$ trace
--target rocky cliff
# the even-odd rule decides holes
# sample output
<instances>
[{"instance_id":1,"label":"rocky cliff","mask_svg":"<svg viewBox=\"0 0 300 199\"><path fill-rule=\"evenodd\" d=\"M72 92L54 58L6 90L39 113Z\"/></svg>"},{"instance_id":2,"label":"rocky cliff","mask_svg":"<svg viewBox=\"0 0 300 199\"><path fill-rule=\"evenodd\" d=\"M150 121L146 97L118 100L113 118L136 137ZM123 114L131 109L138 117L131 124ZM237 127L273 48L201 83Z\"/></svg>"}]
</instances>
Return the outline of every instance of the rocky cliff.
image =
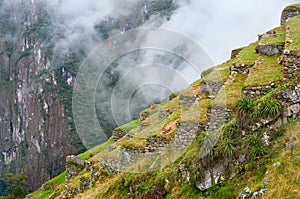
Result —
<instances>
[{"instance_id":1,"label":"rocky cliff","mask_svg":"<svg viewBox=\"0 0 300 199\"><path fill-rule=\"evenodd\" d=\"M0 1L2 10L0 23L1 29L0 58L0 173L2 177L8 172L17 173L25 173L29 178L30 190L37 189L43 183L65 170L66 156L76 154L85 150L76 132L72 116L72 88L77 71L84 56L82 52L69 52L64 56L60 56L60 52L55 52L55 41L63 37L59 31L52 31L55 26L53 22L55 17L53 8L42 1L24 0L17 3L6 1ZM164 1L157 4L148 2L144 5L138 5L137 9L141 10L133 16L124 16L120 19L108 18L94 27L98 32L99 40L104 39L114 32L130 30L142 24L152 14L156 14L165 11L164 16L168 15L175 7L170 6L173 1ZM104 125L109 131L115 124L106 122Z\"/></svg>"},{"instance_id":2,"label":"rocky cliff","mask_svg":"<svg viewBox=\"0 0 300 199\"><path fill-rule=\"evenodd\" d=\"M0 90L1 94L0 117L0 144L1 148L0 165L0 171L1 175L10 172L24 173L29 176L31 188L40 187L40 183L60 173L65 163L65 156L76 153L80 150L80 142L76 136L71 131L70 125L68 123L71 119L66 113L66 107L60 98L59 94L55 88L57 85L57 71L50 71L52 63L41 40L45 37L47 25L47 21L44 21L46 13L32 2L23 1L20 8L16 7L11 7L7 9L4 17L7 21L2 20L1 29L3 37L11 34L12 38L1 43L1 56L0 60L1 73L1 81ZM21 7L29 8L23 11ZM18 23L22 24L20 27Z\"/></svg>"}]
</instances>

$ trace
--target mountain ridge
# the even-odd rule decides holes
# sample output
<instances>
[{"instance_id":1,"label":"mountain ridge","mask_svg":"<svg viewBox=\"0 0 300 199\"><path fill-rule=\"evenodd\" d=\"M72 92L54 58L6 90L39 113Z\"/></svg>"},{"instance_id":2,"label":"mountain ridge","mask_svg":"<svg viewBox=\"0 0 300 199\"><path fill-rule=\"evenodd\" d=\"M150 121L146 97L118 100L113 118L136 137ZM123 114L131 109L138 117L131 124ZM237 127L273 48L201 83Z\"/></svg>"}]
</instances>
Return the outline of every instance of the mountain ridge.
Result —
<instances>
[{"instance_id":1,"label":"mountain ridge","mask_svg":"<svg viewBox=\"0 0 300 199\"><path fill-rule=\"evenodd\" d=\"M78 156L68 156L66 163L66 172L44 184L40 190L29 195L28 198L247 198L268 198L299 197L300 189L298 176L300 168L299 134L300 92L299 74L300 54L300 11L300 3L284 8L281 21L281 26L273 29L259 36L258 40L248 46L234 50L229 61L204 71L201 78L185 90L172 94L169 101L148 109L141 112L139 120L124 125L114 130L113 137L105 143L90 150ZM277 185L276 179L285 184ZM215 144L209 146L212 140ZM288 182L289 177L294 181Z\"/></svg>"}]
</instances>

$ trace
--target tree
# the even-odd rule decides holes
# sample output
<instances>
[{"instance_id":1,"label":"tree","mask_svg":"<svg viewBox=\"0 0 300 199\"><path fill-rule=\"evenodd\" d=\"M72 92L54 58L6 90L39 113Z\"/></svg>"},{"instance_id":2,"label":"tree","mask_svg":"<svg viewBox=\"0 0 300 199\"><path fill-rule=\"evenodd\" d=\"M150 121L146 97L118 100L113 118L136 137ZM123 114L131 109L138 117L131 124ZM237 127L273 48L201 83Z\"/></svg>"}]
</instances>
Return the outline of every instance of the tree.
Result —
<instances>
[{"instance_id":1,"label":"tree","mask_svg":"<svg viewBox=\"0 0 300 199\"><path fill-rule=\"evenodd\" d=\"M5 198L9 199L13 199L12 198L16 199L20 198L24 198L28 192L27 191L27 187L29 186L27 182L28 178L25 174L16 174L9 173L5 175L7 176L6 177L5 181L9 195Z\"/></svg>"}]
</instances>

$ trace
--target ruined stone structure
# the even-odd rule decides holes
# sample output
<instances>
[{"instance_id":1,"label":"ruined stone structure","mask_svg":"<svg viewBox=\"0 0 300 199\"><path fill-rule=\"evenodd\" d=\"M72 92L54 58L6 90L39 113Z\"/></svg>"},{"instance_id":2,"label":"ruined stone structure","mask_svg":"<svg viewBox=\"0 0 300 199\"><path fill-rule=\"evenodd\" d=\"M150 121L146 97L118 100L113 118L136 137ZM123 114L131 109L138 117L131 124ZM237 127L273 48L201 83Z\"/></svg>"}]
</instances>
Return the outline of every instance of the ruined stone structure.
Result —
<instances>
[{"instance_id":1,"label":"ruined stone structure","mask_svg":"<svg viewBox=\"0 0 300 199\"><path fill-rule=\"evenodd\" d=\"M274 56L282 54L284 47L284 43L272 44L263 44L259 43L256 47L256 52L262 55L270 56Z\"/></svg>"},{"instance_id":2,"label":"ruined stone structure","mask_svg":"<svg viewBox=\"0 0 300 199\"><path fill-rule=\"evenodd\" d=\"M281 18L281 25L283 25L287 23L289 19L295 16L296 16L300 15L300 8L297 6L290 6L286 8L285 8L282 13Z\"/></svg>"},{"instance_id":3,"label":"ruined stone structure","mask_svg":"<svg viewBox=\"0 0 300 199\"><path fill-rule=\"evenodd\" d=\"M181 95L180 94L179 99L181 105L186 105L190 106L196 101L196 97L194 96L187 96Z\"/></svg>"},{"instance_id":4,"label":"ruined stone structure","mask_svg":"<svg viewBox=\"0 0 300 199\"><path fill-rule=\"evenodd\" d=\"M212 109L208 111L207 116L207 123L205 129L207 131L213 131L217 129L221 126L228 120L230 116L230 112L232 112L226 107L212 107Z\"/></svg>"},{"instance_id":5,"label":"ruined stone structure","mask_svg":"<svg viewBox=\"0 0 300 199\"><path fill-rule=\"evenodd\" d=\"M206 94L213 95L217 95L217 94L220 90L222 87L224 83L221 81L201 81L200 84L200 93L203 94L208 93Z\"/></svg>"},{"instance_id":6,"label":"ruined stone structure","mask_svg":"<svg viewBox=\"0 0 300 199\"><path fill-rule=\"evenodd\" d=\"M238 74L247 74L251 71L250 70L254 65L254 63L250 64L244 64L234 63L230 68L230 73L231 75Z\"/></svg>"},{"instance_id":7,"label":"ruined stone structure","mask_svg":"<svg viewBox=\"0 0 300 199\"><path fill-rule=\"evenodd\" d=\"M112 134L112 137L114 141L116 141L120 139L126 135L128 133L126 132L121 129L116 129L118 130L114 130Z\"/></svg>"},{"instance_id":8,"label":"ruined stone structure","mask_svg":"<svg viewBox=\"0 0 300 199\"><path fill-rule=\"evenodd\" d=\"M260 97L264 95L265 95L270 92L277 87L275 83L271 83L273 84L267 85L258 86L248 87L244 88L242 92L242 96L245 97L253 99Z\"/></svg>"},{"instance_id":9,"label":"ruined stone structure","mask_svg":"<svg viewBox=\"0 0 300 199\"><path fill-rule=\"evenodd\" d=\"M298 70L299 72L300 64L300 50L297 51L293 50L292 51L288 50L284 50L283 54L279 61L283 66L284 71L283 69L284 76L286 79L287 80L294 76L294 72L295 74Z\"/></svg>"},{"instance_id":10,"label":"ruined stone structure","mask_svg":"<svg viewBox=\"0 0 300 199\"><path fill-rule=\"evenodd\" d=\"M200 125L199 123L185 122L180 122L176 124L176 133L175 137L172 141L172 145L176 147L184 147L182 148L189 146L194 140L199 133L200 129Z\"/></svg>"}]
</instances>

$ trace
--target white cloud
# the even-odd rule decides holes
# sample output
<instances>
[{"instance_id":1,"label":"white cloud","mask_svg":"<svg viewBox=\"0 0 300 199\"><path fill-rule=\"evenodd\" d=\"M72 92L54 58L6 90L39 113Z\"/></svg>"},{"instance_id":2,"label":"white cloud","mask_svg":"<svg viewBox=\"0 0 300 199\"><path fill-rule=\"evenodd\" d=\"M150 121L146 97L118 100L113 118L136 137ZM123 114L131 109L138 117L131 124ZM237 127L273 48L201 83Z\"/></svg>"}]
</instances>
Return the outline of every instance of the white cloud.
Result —
<instances>
[{"instance_id":1,"label":"white cloud","mask_svg":"<svg viewBox=\"0 0 300 199\"><path fill-rule=\"evenodd\" d=\"M295 0L222 0L212 0L208 1L204 0L191 0L178 9L175 15L172 16L171 20L163 24L163 28L171 29L180 32L192 38L202 46L216 63L220 63L229 59L230 51L235 48L247 45L257 39L257 34L261 33L280 25L280 20L281 12L286 5L293 3L300 2Z\"/></svg>"}]
</instances>

